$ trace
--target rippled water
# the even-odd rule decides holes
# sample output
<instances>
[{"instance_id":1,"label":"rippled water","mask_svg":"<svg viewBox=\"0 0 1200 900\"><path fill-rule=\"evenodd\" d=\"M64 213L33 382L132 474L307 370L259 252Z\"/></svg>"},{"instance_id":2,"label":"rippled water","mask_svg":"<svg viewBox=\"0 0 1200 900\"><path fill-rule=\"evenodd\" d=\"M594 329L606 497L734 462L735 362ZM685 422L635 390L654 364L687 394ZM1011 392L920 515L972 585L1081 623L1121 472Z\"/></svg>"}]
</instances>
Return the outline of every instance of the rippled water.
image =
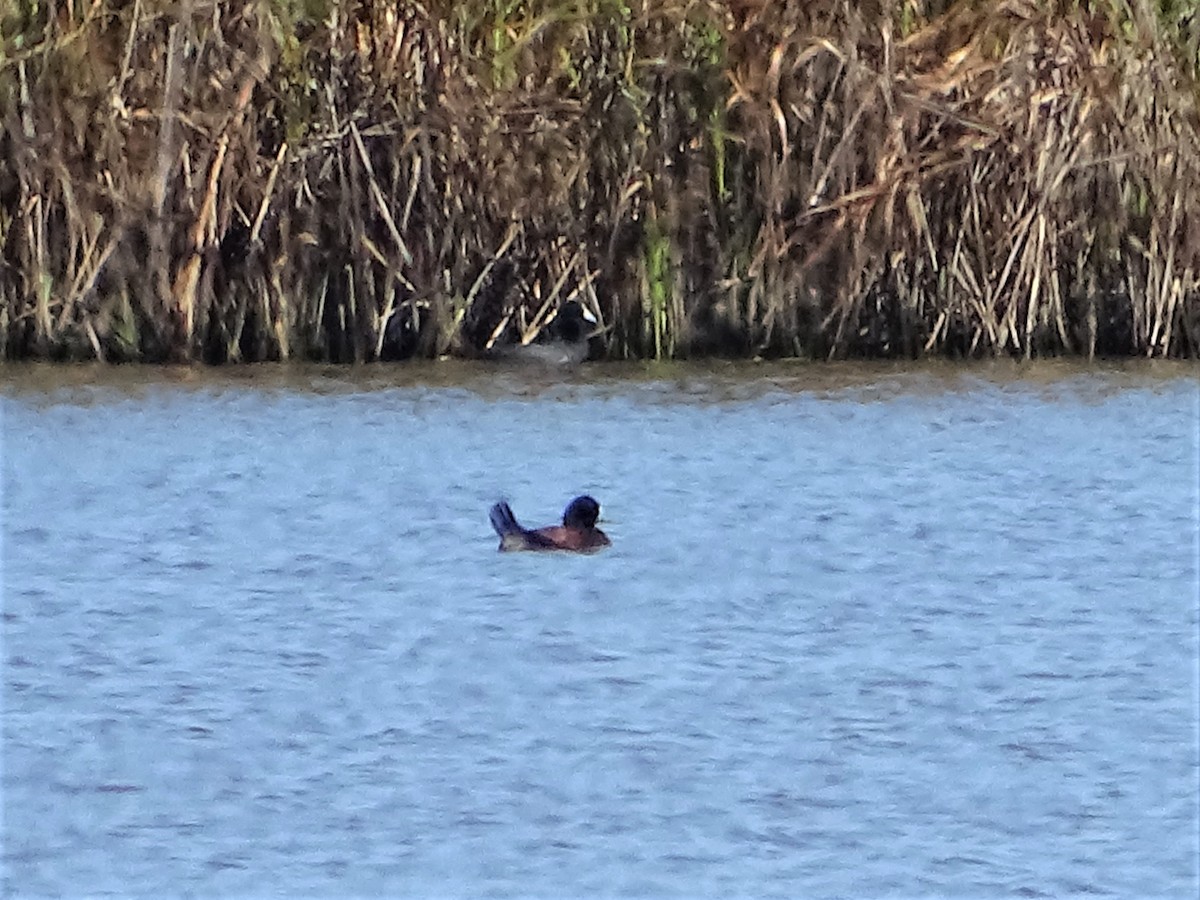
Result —
<instances>
[{"instance_id":1,"label":"rippled water","mask_svg":"<svg viewBox=\"0 0 1200 900\"><path fill-rule=\"evenodd\" d=\"M3 881L6 894L391 895L1196 896L1198 751L1197 370L1178 366L1080 369L1058 366L918 370L811 367L586 371L561 383L469 368L329 370L7 369L3 389ZM529 525L549 524L583 490L600 498L613 549L592 557L497 554L485 511L502 494Z\"/></svg>"}]
</instances>

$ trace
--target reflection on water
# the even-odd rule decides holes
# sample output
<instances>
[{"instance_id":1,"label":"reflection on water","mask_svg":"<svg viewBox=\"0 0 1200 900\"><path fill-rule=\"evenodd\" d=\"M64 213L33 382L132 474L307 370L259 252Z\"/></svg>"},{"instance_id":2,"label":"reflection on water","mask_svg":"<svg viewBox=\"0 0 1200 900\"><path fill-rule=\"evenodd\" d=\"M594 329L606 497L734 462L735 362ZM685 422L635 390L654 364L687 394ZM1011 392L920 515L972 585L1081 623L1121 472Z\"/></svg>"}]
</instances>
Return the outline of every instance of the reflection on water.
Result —
<instances>
[{"instance_id":1,"label":"reflection on water","mask_svg":"<svg viewBox=\"0 0 1200 900\"><path fill-rule=\"evenodd\" d=\"M1197 375L1181 365L932 367L784 365L587 369L564 380L453 364L433 367L176 369L7 366L3 373L4 889L20 895L117 892L123 895L598 894L1194 896L1197 886ZM502 494L527 521L551 522L571 496L587 491L600 499L614 547L592 558L497 554L486 510Z\"/></svg>"}]
</instances>

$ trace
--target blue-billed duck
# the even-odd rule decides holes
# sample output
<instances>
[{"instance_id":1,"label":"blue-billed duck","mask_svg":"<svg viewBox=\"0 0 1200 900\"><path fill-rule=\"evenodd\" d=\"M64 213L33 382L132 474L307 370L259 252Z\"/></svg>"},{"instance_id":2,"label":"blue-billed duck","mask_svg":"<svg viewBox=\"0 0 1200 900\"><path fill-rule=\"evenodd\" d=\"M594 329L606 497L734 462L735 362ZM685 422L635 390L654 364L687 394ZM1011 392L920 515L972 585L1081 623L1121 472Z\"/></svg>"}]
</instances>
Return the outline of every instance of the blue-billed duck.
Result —
<instances>
[{"instance_id":1,"label":"blue-billed duck","mask_svg":"<svg viewBox=\"0 0 1200 900\"><path fill-rule=\"evenodd\" d=\"M585 495L574 498L564 511L562 525L549 526L532 530L526 529L519 524L507 502L501 501L492 507L489 514L491 524L501 539L499 551L540 550L559 550L581 552L591 552L610 545L611 541L596 525L600 510L598 502L590 496Z\"/></svg>"}]
</instances>

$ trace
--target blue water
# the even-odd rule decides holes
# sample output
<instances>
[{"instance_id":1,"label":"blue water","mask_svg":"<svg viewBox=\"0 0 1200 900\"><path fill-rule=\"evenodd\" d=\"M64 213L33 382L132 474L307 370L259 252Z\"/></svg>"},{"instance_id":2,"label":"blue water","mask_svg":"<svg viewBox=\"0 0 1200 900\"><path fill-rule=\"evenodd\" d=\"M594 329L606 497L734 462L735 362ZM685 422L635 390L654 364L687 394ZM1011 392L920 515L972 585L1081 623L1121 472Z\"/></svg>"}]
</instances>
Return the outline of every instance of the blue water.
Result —
<instances>
[{"instance_id":1,"label":"blue water","mask_svg":"<svg viewBox=\"0 0 1200 900\"><path fill-rule=\"evenodd\" d=\"M805 896L1196 896L1198 879L1198 383L1195 369L1010 368L920 371L810 367L596 371L558 383L474 370L249 370L243 376L89 370L68 375L10 367L3 390L3 889L13 895ZM572 495L597 496L613 548L591 557L497 554L486 508L502 494L527 525L552 524Z\"/></svg>"}]
</instances>

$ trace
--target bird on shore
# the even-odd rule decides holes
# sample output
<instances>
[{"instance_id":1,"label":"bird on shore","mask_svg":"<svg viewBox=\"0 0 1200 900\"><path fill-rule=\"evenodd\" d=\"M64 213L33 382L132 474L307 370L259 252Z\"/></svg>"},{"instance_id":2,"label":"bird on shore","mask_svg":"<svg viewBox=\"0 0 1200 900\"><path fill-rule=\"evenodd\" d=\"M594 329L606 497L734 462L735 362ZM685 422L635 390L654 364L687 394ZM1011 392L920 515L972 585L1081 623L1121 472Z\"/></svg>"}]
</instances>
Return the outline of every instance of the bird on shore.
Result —
<instances>
[{"instance_id":1,"label":"bird on shore","mask_svg":"<svg viewBox=\"0 0 1200 900\"><path fill-rule=\"evenodd\" d=\"M590 496L584 495L572 500L565 509L561 525L549 526L537 529L526 529L518 523L508 503L504 501L499 502L491 508L489 515L492 526L500 537L499 551L517 551L521 550L591 552L610 545L611 541L596 525L600 510L598 502Z\"/></svg>"},{"instance_id":2,"label":"bird on shore","mask_svg":"<svg viewBox=\"0 0 1200 900\"><path fill-rule=\"evenodd\" d=\"M499 361L555 367L572 367L582 362L589 356L589 339L599 333L597 318L578 301L570 300L560 308L554 318L543 331L551 335L550 339L521 344L502 345L493 347L486 352L488 357Z\"/></svg>"}]
</instances>

